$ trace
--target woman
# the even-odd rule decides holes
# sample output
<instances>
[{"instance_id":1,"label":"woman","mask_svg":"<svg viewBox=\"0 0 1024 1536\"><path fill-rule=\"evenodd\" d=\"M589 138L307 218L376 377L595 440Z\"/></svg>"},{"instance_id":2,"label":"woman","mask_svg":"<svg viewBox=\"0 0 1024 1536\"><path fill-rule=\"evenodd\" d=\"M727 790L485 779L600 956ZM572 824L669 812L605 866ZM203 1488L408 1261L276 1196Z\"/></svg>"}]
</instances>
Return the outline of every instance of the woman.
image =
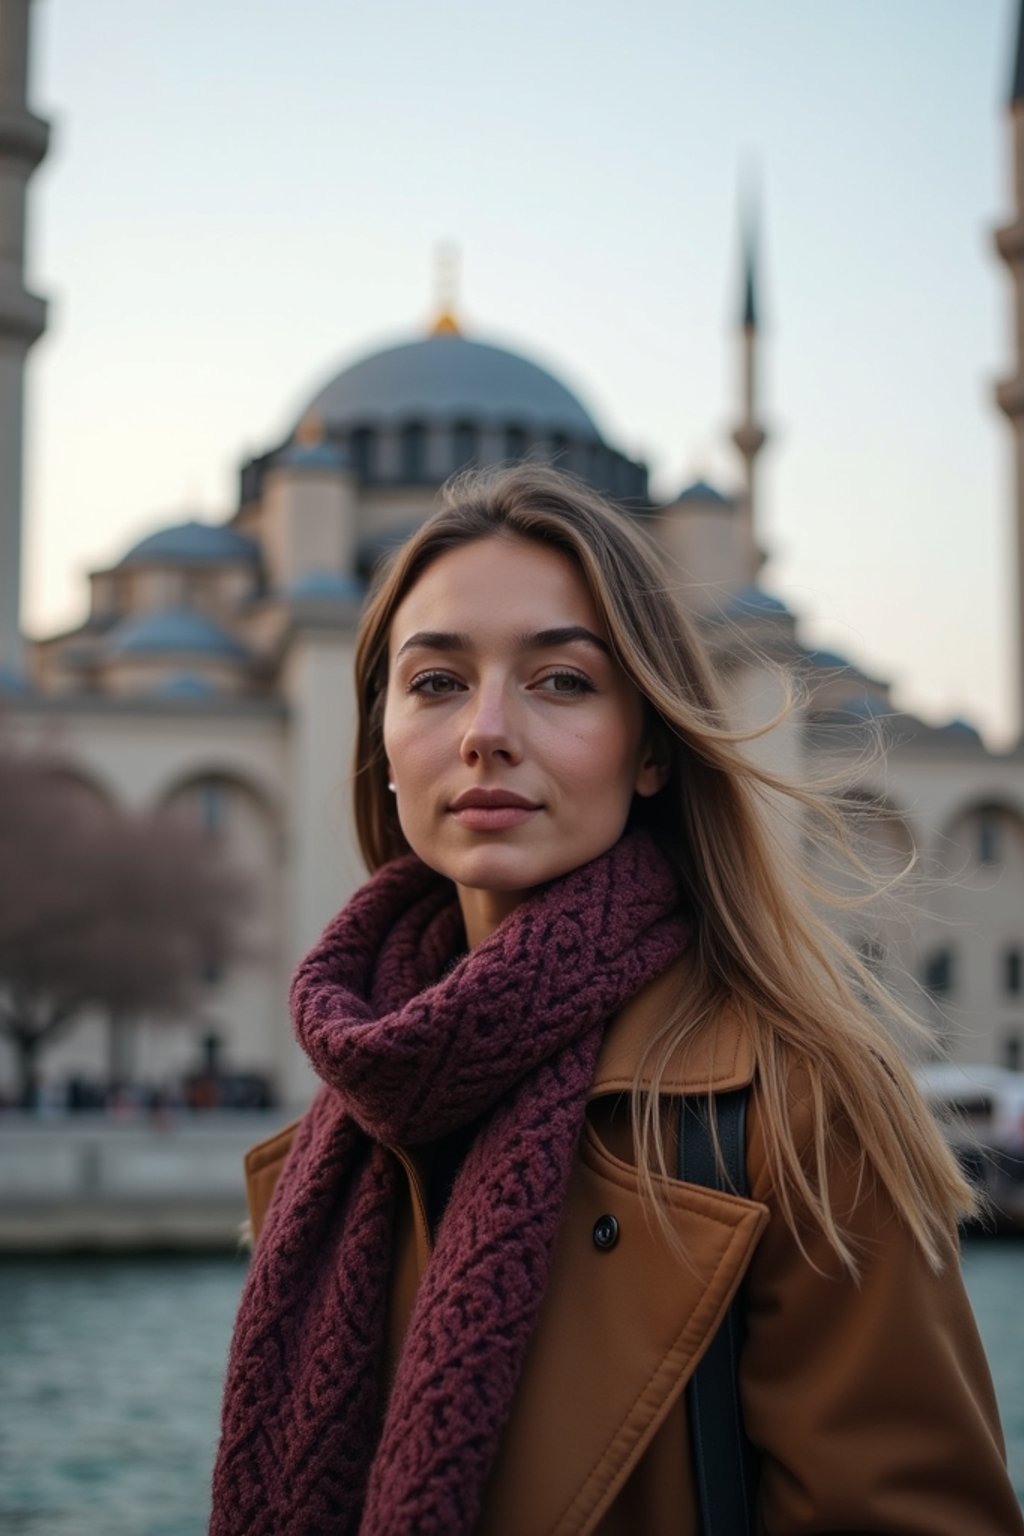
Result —
<instances>
[{"instance_id":1,"label":"woman","mask_svg":"<svg viewBox=\"0 0 1024 1536\"><path fill-rule=\"evenodd\" d=\"M324 1085L302 1121L249 1156L250 1200L259 1236L229 1361L211 1530L221 1536L334 1532L678 1535L700 1530L684 1388L742 1282L746 1334L739 1373L744 1426L757 1455L757 1519L763 1532L875 1531L983 1536L1024 1530L1007 1476L992 1387L959 1276L954 1224L972 1197L921 1104L885 1025L907 1016L814 912L809 882L778 833L780 795L843 838L835 802L753 766L726 725L708 663L643 536L595 494L554 471L527 466L460 480L386 571L364 614L357 653L356 821L370 876L295 973L291 997L296 1034ZM675 1177L679 1102L751 1085L746 1161L750 1198Z\"/></svg>"}]
</instances>

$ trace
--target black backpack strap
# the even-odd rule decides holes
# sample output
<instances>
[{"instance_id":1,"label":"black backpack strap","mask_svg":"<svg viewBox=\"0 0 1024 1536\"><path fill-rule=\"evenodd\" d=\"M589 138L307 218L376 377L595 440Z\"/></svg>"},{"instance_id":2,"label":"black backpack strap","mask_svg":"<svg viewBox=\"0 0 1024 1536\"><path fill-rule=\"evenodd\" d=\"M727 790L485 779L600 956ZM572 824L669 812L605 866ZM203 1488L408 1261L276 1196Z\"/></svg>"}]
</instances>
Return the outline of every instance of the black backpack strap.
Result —
<instances>
[{"instance_id":1,"label":"black backpack strap","mask_svg":"<svg viewBox=\"0 0 1024 1536\"><path fill-rule=\"evenodd\" d=\"M739 1392L739 1358L745 1326L742 1286L689 1382L686 1394L694 1474L702 1536L744 1536L755 1531L757 1458L744 1430ZM749 1087L714 1096L716 1124L724 1167L724 1175L716 1160L709 1120L708 1099L701 1097L681 1100L678 1154L678 1177L688 1182L747 1196L745 1120Z\"/></svg>"}]
</instances>

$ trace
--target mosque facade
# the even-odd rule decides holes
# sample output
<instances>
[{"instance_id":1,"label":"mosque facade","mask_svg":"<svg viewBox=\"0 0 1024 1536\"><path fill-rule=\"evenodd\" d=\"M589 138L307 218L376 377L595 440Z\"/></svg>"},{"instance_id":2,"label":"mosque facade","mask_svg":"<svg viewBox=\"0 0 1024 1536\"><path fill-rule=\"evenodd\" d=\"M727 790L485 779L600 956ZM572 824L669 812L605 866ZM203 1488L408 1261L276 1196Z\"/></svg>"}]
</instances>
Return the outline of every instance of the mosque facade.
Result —
<instances>
[{"instance_id":1,"label":"mosque facade","mask_svg":"<svg viewBox=\"0 0 1024 1536\"><path fill-rule=\"evenodd\" d=\"M1024 1066L1024 746L994 755L967 722L933 726L892 707L889 685L848 659L804 644L795 615L761 584L756 472L766 440L756 390L759 337L753 251L749 248L737 335L744 385L736 429L737 488L730 493L698 480L666 504L651 498L646 467L619 450L572 391L530 359L464 333L446 306L430 331L350 362L309 398L284 440L241 465L236 507L218 524L187 517L154 531L89 579L89 613L77 628L28 643L21 635L16 581L21 522L21 394L26 353L45 322L45 307L23 287L23 232L27 182L45 150L46 130L24 99L30 0L0 0L6 32L0 94L0 440L18 451L0 460L0 684L5 722L25 745L58 743L84 785L113 804L134 809L174 806L193 815L244 869L260 899L250 921L253 959L204 981L203 1004L181 1021L139 1021L133 1067L140 1080L167 1082L196 1067L203 1039L216 1038L225 1065L266 1075L285 1101L300 1103L311 1084L287 1022L286 987L295 964L364 875L349 822L354 637L366 586L378 561L424 519L445 479L456 470L529 458L555 463L618 500L660 543L667 573L704 633L737 724L765 721L778 701L778 679L762 658L798 673L806 688L805 705L751 749L780 769L801 772L857 761L872 729L883 731L889 750L857 785L856 795L881 798L889 813L864 833L871 862L895 872L915 853L922 883L912 911L855 911L844 918L848 933L956 1060ZM85 1019L45 1060L50 1080L102 1072L107 1036L99 1019ZM1024 294L1024 189L1016 222L998 237L1018 295ZM998 396L1020 442L1024 440L1024 370ZM1024 168L1024 72L1017 70L1010 113L1016 151ZM13 1076L13 1064L0 1057L0 1087Z\"/></svg>"}]
</instances>

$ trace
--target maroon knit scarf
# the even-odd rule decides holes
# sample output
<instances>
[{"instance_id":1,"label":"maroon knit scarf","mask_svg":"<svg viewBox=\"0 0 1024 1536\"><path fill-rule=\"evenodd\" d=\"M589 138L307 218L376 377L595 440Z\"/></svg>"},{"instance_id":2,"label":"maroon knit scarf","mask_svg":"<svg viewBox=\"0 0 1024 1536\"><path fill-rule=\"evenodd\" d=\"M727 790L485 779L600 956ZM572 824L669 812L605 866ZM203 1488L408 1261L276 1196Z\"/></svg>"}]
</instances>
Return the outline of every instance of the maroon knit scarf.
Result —
<instances>
[{"instance_id":1,"label":"maroon knit scarf","mask_svg":"<svg viewBox=\"0 0 1024 1536\"><path fill-rule=\"evenodd\" d=\"M468 1536L474 1526L544 1291L597 1053L608 1018L683 951L687 938L673 872L645 833L630 833L606 854L520 904L487 941L451 967L464 939L454 889L411 855L386 865L352 898L296 972L290 994L296 1033L325 1085L301 1123L251 1264L229 1358L210 1530L213 1536ZM424 1144L479 1120L481 1125L456 1179L413 1312L389 1395L383 1380L395 1178L403 1176L387 1146Z\"/></svg>"}]
</instances>

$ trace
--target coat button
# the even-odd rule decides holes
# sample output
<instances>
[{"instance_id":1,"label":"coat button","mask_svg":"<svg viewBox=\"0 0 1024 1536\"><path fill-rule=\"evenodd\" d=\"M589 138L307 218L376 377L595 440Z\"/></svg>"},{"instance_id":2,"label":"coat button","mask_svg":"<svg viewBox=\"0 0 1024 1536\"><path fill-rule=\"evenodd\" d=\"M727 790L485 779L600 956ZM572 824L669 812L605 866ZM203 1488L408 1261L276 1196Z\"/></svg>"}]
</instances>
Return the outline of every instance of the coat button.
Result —
<instances>
[{"instance_id":1,"label":"coat button","mask_svg":"<svg viewBox=\"0 0 1024 1536\"><path fill-rule=\"evenodd\" d=\"M614 1247L618 1240L619 1234L619 1224L615 1216L610 1214L605 1214L598 1218L593 1229L593 1240L596 1247L601 1250L606 1251Z\"/></svg>"}]
</instances>

